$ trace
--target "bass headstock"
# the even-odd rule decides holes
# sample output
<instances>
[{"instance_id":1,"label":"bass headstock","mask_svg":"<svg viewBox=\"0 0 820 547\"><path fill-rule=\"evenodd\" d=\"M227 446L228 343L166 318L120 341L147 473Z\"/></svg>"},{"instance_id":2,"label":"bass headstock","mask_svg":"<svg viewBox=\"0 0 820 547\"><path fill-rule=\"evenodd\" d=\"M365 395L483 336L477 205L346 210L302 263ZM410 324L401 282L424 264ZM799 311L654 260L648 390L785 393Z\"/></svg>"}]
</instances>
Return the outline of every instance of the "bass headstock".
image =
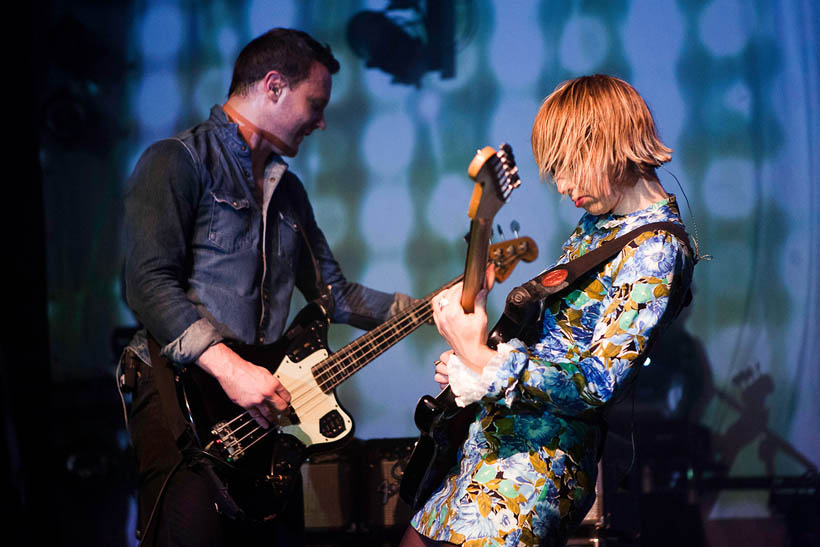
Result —
<instances>
[{"instance_id":1,"label":"bass headstock","mask_svg":"<svg viewBox=\"0 0 820 547\"><path fill-rule=\"evenodd\" d=\"M493 244L489 246L488 255L488 259L495 267L495 282L502 282L506 280L515 268L519 261L532 262L537 258L539 252L536 243L529 237L521 237Z\"/></svg>"}]
</instances>

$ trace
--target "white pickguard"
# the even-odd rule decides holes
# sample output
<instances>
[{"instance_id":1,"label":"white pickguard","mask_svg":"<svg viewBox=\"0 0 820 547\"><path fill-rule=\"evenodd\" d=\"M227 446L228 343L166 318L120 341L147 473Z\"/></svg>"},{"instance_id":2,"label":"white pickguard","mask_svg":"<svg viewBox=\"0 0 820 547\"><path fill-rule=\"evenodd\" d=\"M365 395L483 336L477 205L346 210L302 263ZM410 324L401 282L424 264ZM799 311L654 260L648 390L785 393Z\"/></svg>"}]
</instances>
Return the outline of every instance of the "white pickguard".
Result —
<instances>
[{"instance_id":1,"label":"white pickguard","mask_svg":"<svg viewBox=\"0 0 820 547\"><path fill-rule=\"evenodd\" d=\"M314 445L339 441L353 429L353 420L339 405L334 393L326 394L320 389L311 372L311 368L328 357L327 350L322 349L297 362L292 362L287 356L283 359L274 375L291 394L291 405L300 423L293 424L284 413L279 422L279 428L282 433L294 436L307 447ZM343 430L333 437L327 437L320 432L320 422L323 417L336 410L342 418Z\"/></svg>"}]
</instances>

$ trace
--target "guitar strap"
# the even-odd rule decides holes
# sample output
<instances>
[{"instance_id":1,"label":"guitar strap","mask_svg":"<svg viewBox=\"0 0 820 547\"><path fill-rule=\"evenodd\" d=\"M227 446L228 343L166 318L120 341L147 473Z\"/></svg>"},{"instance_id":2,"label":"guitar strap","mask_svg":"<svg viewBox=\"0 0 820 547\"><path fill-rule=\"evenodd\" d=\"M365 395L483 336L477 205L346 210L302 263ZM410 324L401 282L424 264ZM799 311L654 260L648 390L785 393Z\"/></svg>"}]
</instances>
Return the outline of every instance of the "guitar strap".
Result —
<instances>
[{"instance_id":1,"label":"guitar strap","mask_svg":"<svg viewBox=\"0 0 820 547\"><path fill-rule=\"evenodd\" d=\"M556 266L540 274L522 285L515 288L508 294L505 309L499 323L490 335L490 342L495 345L511 337L511 331L520 332L540 314L552 298L574 284L577 280L593 269L614 256L626 245L642 233L655 230L667 231L683 242L691 255L692 249L689 239L689 235L681 225L668 221L647 224L601 245L595 249L574 260ZM671 296L670 303L677 312L691 302L691 291L687 288L686 295L680 295L678 290ZM678 305L683 297L683 306Z\"/></svg>"}]
</instances>

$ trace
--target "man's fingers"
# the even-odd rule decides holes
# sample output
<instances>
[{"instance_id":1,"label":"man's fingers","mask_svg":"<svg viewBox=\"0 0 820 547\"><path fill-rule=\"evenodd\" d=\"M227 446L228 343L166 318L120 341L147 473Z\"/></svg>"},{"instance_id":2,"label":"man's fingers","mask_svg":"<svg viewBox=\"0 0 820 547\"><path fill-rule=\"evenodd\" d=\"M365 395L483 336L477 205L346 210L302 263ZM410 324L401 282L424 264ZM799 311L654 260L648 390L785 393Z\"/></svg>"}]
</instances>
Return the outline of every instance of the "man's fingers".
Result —
<instances>
[{"instance_id":1,"label":"man's fingers","mask_svg":"<svg viewBox=\"0 0 820 547\"><path fill-rule=\"evenodd\" d=\"M271 401L267 401L267 400L256 406L257 409L264 418L266 420L270 423L276 422L276 415L278 410Z\"/></svg>"},{"instance_id":2,"label":"man's fingers","mask_svg":"<svg viewBox=\"0 0 820 547\"><path fill-rule=\"evenodd\" d=\"M289 405L291 400L291 396L288 390L280 383L275 389L275 395L282 399L285 405L285 409ZM284 408L280 409L284 411Z\"/></svg>"},{"instance_id":3,"label":"man's fingers","mask_svg":"<svg viewBox=\"0 0 820 547\"><path fill-rule=\"evenodd\" d=\"M280 412L284 411L288 408L290 397L288 393L287 400L277 394L276 393L265 402L273 408L275 412Z\"/></svg>"},{"instance_id":4,"label":"man's fingers","mask_svg":"<svg viewBox=\"0 0 820 547\"><path fill-rule=\"evenodd\" d=\"M253 419L262 427L266 429L270 428L270 423L265 419L256 407L248 408L248 412Z\"/></svg>"}]
</instances>

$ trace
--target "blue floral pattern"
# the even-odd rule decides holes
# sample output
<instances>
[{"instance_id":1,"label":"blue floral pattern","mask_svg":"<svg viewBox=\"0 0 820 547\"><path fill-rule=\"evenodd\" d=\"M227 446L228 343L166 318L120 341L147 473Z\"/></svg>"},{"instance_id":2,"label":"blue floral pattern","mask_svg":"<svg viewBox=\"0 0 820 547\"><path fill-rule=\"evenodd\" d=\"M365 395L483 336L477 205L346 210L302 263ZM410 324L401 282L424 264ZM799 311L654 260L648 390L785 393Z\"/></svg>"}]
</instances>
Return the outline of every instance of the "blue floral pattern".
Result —
<instances>
[{"instance_id":1,"label":"blue floral pattern","mask_svg":"<svg viewBox=\"0 0 820 547\"><path fill-rule=\"evenodd\" d=\"M614 403L637 372L637 363L651 340L675 314L666 313L672 290L685 290L691 282L693 261L684 244L668 232L657 230L643 233L627 245L616 257L578 282L575 290L553 301L542 318L540 340L528 347L518 339L507 342L513 348L488 389L461 451L459 464L412 520L412 525L425 536L467 546L562 545L571 529L580 522L594 501L601 413ZM674 195L646 209L627 215L584 215L565 244L557 264L564 263L642 225L660 221L681 222Z\"/></svg>"}]
</instances>

